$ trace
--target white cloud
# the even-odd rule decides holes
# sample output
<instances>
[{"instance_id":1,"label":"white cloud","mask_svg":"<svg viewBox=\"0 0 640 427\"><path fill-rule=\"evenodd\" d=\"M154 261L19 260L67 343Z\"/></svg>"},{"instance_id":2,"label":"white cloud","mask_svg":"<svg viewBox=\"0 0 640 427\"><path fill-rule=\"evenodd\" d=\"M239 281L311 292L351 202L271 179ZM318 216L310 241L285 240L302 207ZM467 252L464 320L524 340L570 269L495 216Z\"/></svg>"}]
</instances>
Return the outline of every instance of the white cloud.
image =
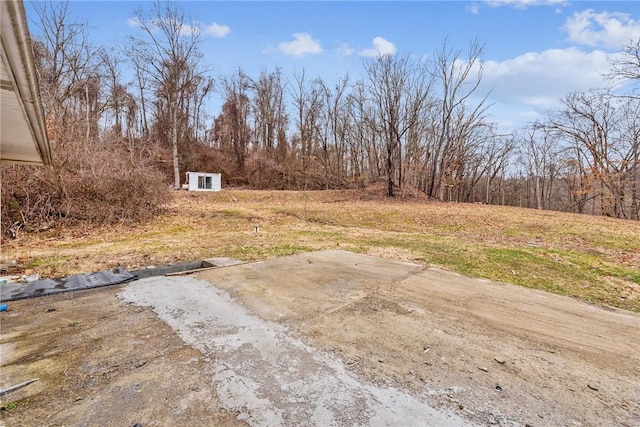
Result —
<instances>
[{"instance_id":1,"label":"white cloud","mask_svg":"<svg viewBox=\"0 0 640 427\"><path fill-rule=\"evenodd\" d=\"M565 6L570 3L566 0L486 0L485 3L490 6L493 7L512 6L521 9L525 9L529 7L542 6Z\"/></svg>"},{"instance_id":2,"label":"white cloud","mask_svg":"<svg viewBox=\"0 0 640 427\"><path fill-rule=\"evenodd\" d=\"M127 25L130 27L136 28L140 28L142 25L141 21L136 17L131 17L127 19Z\"/></svg>"},{"instance_id":3,"label":"white cloud","mask_svg":"<svg viewBox=\"0 0 640 427\"><path fill-rule=\"evenodd\" d=\"M288 55L299 56L307 54L317 54L322 52L322 48L319 42L313 39L310 34L306 33L292 33L293 40L288 42L283 42L278 44L278 50L283 53Z\"/></svg>"},{"instance_id":4,"label":"white cloud","mask_svg":"<svg viewBox=\"0 0 640 427\"><path fill-rule=\"evenodd\" d=\"M215 22L213 22L209 25L204 26L204 33L211 36L215 38L221 38L226 36L231 30L229 26L225 25L221 25Z\"/></svg>"},{"instance_id":5,"label":"white cloud","mask_svg":"<svg viewBox=\"0 0 640 427\"><path fill-rule=\"evenodd\" d=\"M498 132L507 134L512 132L517 129L522 127L531 122L544 120L546 114L546 110L535 109L529 106L516 104L502 103L496 103L490 106L490 113L494 121L498 127Z\"/></svg>"},{"instance_id":6,"label":"white cloud","mask_svg":"<svg viewBox=\"0 0 640 427\"><path fill-rule=\"evenodd\" d=\"M340 43L340 45L336 49L336 53L341 56L350 56L354 54L356 50L356 49L350 46L346 43Z\"/></svg>"},{"instance_id":7,"label":"white cloud","mask_svg":"<svg viewBox=\"0 0 640 427\"><path fill-rule=\"evenodd\" d=\"M632 39L640 35L640 21L634 19L629 15L624 13L608 12L595 13L591 8L584 11L574 13L566 22L563 28L568 34L568 41L588 46L611 48L619 50Z\"/></svg>"},{"instance_id":8,"label":"white cloud","mask_svg":"<svg viewBox=\"0 0 640 427\"><path fill-rule=\"evenodd\" d=\"M534 121L542 119L543 115L539 112L534 110L527 110L529 111L524 111L517 114L518 117L524 120L533 122Z\"/></svg>"},{"instance_id":9,"label":"white cloud","mask_svg":"<svg viewBox=\"0 0 640 427\"><path fill-rule=\"evenodd\" d=\"M495 103L490 112L502 118L501 128L522 126L529 120L543 117L549 109L559 108L561 99L569 93L607 87L611 82L602 76L609 71L608 58L615 56L599 50L589 52L573 47L564 49L552 49L541 52L529 52L504 61L485 61L481 87L479 91L480 96L491 91L489 102Z\"/></svg>"},{"instance_id":10,"label":"white cloud","mask_svg":"<svg viewBox=\"0 0 640 427\"><path fill-rule=\"evenodd\" d=\"M391 42L383 38L378 36L373 39L372 44L372 48L362 50L358 53L362 56L377 57L377 56L392 55L396 53L397 49L395 45Z\"/></svg>"},{"instance_id":11,"label":"white cloud","mask_svg":"<svg viewBox=\"0 0 640 427\"><path fill-rule=\"evenodd\" d=\"M199 26L194 26L187 24L183 24L180 26L180 30L179 32L180 36L190 37L191 36L196 36L200 34L200 30Z\"/></svg>"},{"instance_id":12,"label":"white cloud","mask_svg":"<svg viewBox=\"0 0 640 427\"><path fill-rule=\"evenodd\" d=\"M231 30L229 26L225 25L221 25L215 22L209 25L204 25L197 21L192 24L181 23L179 33L180 36L189 36L202 34L217 38L225 37ZM141 21L136 17L131 17L127 19L127 26L135 28L141 28L143 25ZM158 26L162 23L152 19L148 22L150 31L154 32L158 30ZM175 22L176 24L180 24L179 22Z\"/></svg>"},{"instance_id":13,"label":"white cloud","mask_svg":"<svg viewBox=\"0 0 640 427\"><path fill-rule=\"evenodd\" d=\"M467 5L466 10L470 13L474 15L478 15L480 10L480 5L477 3L469 3L471 4Z\"/></svg>"},{"instance_id":14,"label":"white cloud","mask_svg":"<svg viewBox=\"0 0 640 427\"><path fill-rule=\"evenodd\" d=\"M537 53L526 53L515 58L500 62L494 61L488 61L484 62L483 86L493 87L492 97L498 97L504 100L521 103L536 107L553 107L561 97L573 91L582 91L606 86L607 82L602 75L609 70L608 56L605 52L599 51L585 52L575 47L565 49L552 49Z\"/></svg>"},{"instance_id":15,"label":"white cloud","mask_svg":"<svg viewBox=\"0 0 640 427\"><path fill-rule=\"evenodd\" d=\"M479 14L482 7L490 7L494 8L501 7L512 7L523 10L532 7L555 7L555 13L561 13L563 8L571 3L567 0L479 0L469 4L466 8L467 12L475 15Z\"/></svg>"}]
</instances>

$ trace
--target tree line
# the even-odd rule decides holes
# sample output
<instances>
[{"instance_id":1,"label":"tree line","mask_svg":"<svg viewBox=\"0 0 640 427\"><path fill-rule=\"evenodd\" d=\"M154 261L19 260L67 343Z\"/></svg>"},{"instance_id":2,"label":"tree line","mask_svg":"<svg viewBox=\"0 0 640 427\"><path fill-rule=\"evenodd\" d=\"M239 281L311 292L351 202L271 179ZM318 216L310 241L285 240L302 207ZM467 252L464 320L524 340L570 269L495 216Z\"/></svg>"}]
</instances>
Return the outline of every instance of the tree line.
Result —
<instances>
[{"instance_id":1,"label":"tree line","mask_svg":"<svg viewBox=\"0 0 640 427\"><path fill-rule=\"evenodd\" d=\"M252 77L241 68L225 76L215 76L205 64L199 31L188 22L178 4L158 2L134 13L137 29L122 46L108 49L91 44L87 24L70 18L69 2L35 3L37 34L33 47L55 164L43 169L2 165L2 234L13 235L20 229L46 226L54 217L104 222L126 219L138 220L155 213L166 199L169 185L178 190L186 170L221 171L226 184L263 189L350 189L383 179L388 197L418 191L435 200L498 204L604 215L637 220L640 216L640 98L637 93L640 76L640 38L624 46L624 55L611 61L610 78L626 88L623 96L611 88L564 95L560 108L549 112L548 117L509 134L501 134L489 114L488 93L481 93L483 44L473 39L463 51L444 41L428 62L407 55L384 55L365 60L359 76L344 75L332 82L307 75L303 69L285 77L280 69L265 70ZM221 111L214 115L208 109L213 96L223 100Z\"/></svg>"}]
</instances>

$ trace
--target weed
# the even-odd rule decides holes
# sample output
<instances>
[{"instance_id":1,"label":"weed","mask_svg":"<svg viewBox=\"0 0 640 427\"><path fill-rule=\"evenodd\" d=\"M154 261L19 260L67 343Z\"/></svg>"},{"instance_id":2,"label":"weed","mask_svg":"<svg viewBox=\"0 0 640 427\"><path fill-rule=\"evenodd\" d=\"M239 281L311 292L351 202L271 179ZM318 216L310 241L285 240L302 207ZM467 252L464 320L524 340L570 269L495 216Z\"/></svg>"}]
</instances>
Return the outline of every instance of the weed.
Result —
<instances>
[{"instance_id":1,"label":"weed","mask_svg":"<svg viewBox=\"0 0 640 427\"><path fill-rule=\"evenodd\" d=\"M18 405L17 402L9 402L0 407L0 410L5 411L10 411L16 409Z\"/></svg>"}]
</instances>

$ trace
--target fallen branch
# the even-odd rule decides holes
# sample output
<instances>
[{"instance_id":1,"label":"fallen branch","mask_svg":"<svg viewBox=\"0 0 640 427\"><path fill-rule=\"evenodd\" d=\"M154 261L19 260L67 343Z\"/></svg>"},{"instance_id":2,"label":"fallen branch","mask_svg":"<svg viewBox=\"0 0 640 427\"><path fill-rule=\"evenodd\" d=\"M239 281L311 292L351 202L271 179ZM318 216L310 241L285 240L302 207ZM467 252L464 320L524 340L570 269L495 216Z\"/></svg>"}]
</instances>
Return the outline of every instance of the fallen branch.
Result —
<instances>
[{"instance_id":1,"label":"fallen branch","mask_svg":"<svg viewBox=\"0 0 640 427\"><path fill-rule=\"evenodd\" d=\"M38 381L38 377L13 386L8 387L4 389L0 389L0 397L2 397L10 393L18 390L35 382Z\"/></svg>"}]
</instances>

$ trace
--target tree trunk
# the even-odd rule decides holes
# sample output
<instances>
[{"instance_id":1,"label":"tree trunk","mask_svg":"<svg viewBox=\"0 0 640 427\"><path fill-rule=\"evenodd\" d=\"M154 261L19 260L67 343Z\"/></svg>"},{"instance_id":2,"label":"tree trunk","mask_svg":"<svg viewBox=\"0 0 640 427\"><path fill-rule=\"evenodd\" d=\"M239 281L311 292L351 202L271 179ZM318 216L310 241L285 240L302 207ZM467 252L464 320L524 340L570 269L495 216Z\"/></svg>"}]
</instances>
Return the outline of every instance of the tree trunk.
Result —
<instances>
[{"instance_id":1,"label":"tree trunk","mask_svg":"<svg viewBox=\"0 0 640 427\"><path fill-rule=\"evenodd\" d=\"M388 144L387 147L388 148L387 153L387 168L388 182L387 197L394 197L394 192L393 169L393 150L391 144Z\"/></svg>"},{"instance_id":2,"label":"tree trunk","mask_svg":"<svg viewBox=\"0 0 640 427\"><path fill-rule=\"evenodd\" d=\"M537 207L538 211L543 209L542 202L541 186L540 181L540 176L541 175L537 174L535 180L535 185L536 199Z\"/></svg>"},{"instance_id":3,"label":"tree trunk","mask_svg":"<svg viewBox=\"0 0 640 427\"><path fill-rule=\"evenodd\" d=\"M172 150L173 163L174 179L174 189L177 190L181 188L180 174L179 170L178 155L178 149L177 126L177 110L176 106L171 106L171 118L172 122L171 126Z\"/></svg>"}]
</instances>

